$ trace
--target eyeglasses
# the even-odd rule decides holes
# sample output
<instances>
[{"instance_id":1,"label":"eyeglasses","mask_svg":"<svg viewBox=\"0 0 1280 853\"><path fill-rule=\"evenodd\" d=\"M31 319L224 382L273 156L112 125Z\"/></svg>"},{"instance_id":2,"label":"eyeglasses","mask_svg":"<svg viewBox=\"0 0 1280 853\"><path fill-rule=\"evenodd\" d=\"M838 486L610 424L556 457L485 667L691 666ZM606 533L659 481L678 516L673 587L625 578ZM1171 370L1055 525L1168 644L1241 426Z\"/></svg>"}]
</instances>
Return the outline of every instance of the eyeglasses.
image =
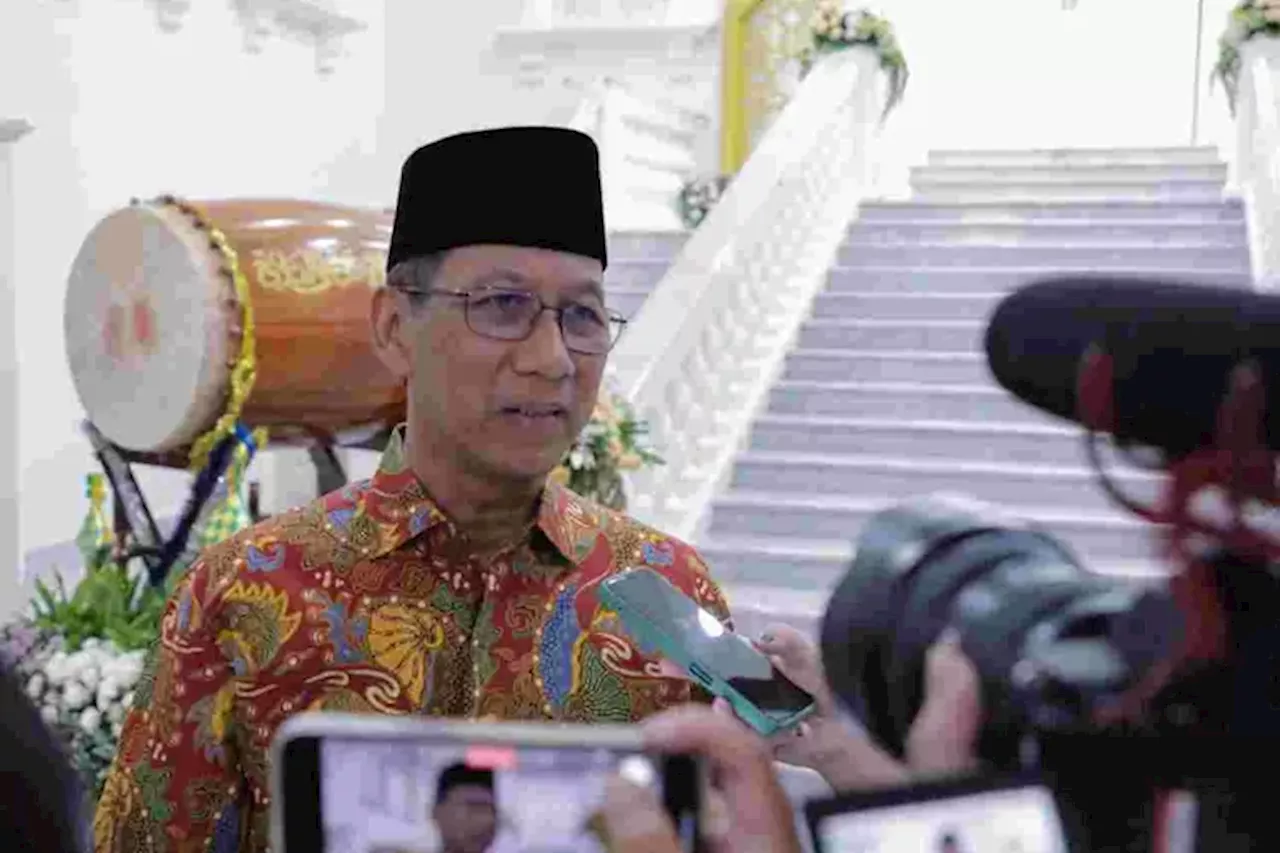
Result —
<instances>
[{"instance_id":1,"label":"eyeglasses","mask_svg":"<svg viewBox=\"0 0 1280 853\"><path fill-rule=\"evenodd\" d=\"M586 303L572 303L564 306L548 305L539 296L526 291L497 288L484 288L469 292L431 288L422 289L398 287L401 292L423 296L439 295L463 299L466 325L475 333L492 339L508 341L523 341L531 336L541 315L548 310L555 314L564 344L569 351L583 355L601 355L611 351L627 321L619 315Z\"/></svg>"}]
</instances>

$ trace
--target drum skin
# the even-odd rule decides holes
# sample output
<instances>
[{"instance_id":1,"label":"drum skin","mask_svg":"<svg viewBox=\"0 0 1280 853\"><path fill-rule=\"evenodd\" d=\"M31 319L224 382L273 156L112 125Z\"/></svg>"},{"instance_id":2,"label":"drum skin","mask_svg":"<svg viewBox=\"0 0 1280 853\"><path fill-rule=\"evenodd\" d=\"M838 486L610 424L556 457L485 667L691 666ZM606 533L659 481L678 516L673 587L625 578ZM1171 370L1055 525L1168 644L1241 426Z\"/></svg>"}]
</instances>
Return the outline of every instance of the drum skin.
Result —
<instances>
[{"instance_id":1,"label":"drum skin","mask_svg":"<svg viewBox=\"0 0 1280 853\"><path fill-rule=\"evenodd\" d=\"M308 201L263 199L188 201L166 198L133 204L106 216L86 239L69 277L66 316L68 356L77 389L88 417L110 441L127 450L176 459L215 424L230 400L232 368L241 356L242 317L234 275L237 269L247 287L254 325L256 376L239 418L249 427L268 427L272 443L340 442L353 432L375 432L404 419L404 385L379 361L372 347L370 312L373 291L385 283L385 261L392 220L390 213Z\"/></svg>"}]
</instances>

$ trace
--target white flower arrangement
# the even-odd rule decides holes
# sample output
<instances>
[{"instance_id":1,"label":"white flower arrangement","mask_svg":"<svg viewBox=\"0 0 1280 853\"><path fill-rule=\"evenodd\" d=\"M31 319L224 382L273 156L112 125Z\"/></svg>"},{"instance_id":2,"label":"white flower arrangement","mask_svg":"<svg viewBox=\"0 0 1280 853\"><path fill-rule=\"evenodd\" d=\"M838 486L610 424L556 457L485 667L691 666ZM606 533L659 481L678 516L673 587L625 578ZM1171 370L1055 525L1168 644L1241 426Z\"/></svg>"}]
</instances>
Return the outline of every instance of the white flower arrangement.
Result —
<instances>
[{"instance_id":1,"label":"white flower arrangement","mask_svg":"<svg viewBox=\"0 0 1280 853\"><path fill-rule=\"evenodd\" d=\"M685 183L681 190L678 202L679 213L686 228L692 230L700 224L719 201L727 188L730 180L728 176L719 175L696 178Z\"/></svg>"},{"instance_id":2,"label":"white flower arrangement","mask_svg":"<svg viewBox=\"0 0 1280 853\"><path fill-rule=\"evenodd\" d=\"M142 650L123 651L110 641L92 638L84 640L79 649L68 652L61 636L52 634L26 644L26 649L16 649L10 630L8 652L18 654L9 660L28 697L38 709L43 719L66 743L73 763L95 792L100 789L115 754L124 719L134 700L134 693L143 673L146 652Z\"/></svg>"},{"instance_id":3,"label":"white flower arrangement","mask_svg":"<svg viewBox=\"0 0 1280 853\"><path fill-rule=\"evenodd\" d=\"M1259 37L1280 37L1280 0L1244 0L1236 5L1229 15L1227 28L1219 40L1219 56L1212 73L1211 80L1220 80L1226 93L1230 110L1235 113L1241 68L1240 50L1246 41Z\"/></svg>"}]
</instances>

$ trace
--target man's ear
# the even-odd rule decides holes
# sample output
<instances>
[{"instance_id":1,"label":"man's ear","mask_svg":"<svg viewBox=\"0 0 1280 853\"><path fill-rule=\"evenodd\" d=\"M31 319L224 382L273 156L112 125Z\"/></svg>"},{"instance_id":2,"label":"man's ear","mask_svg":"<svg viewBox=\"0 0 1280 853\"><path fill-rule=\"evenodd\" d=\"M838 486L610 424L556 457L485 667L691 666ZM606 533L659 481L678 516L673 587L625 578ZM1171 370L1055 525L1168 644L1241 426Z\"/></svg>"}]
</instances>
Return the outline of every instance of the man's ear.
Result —
<instances>
[{"instance_id":1,"label":"man's ear","mask_svg":"<svg viewBox=\"0 0 1280 853\"><path fill-rule=\"evenodd\" d=\"M373 346L379 358L393 374L402 379L408 379L412 362L412 356L406 336L409 306L407 297L385 286L374 291L371 309L371 319Z\"/></svg>"}]
</instances>

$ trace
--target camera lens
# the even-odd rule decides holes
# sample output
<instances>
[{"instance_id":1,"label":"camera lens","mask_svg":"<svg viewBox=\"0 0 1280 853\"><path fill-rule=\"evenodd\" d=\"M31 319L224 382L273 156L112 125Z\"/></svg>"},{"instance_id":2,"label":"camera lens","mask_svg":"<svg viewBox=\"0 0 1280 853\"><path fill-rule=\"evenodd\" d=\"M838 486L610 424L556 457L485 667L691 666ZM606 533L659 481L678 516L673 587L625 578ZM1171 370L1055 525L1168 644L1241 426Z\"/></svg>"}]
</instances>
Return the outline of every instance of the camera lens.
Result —
<instances>
[{"instance_id":1,"label":"camera lens","mask_svg":"<svg viewBox=\"0 0 1280 853\"><path fill-rule=\"evenodd\" d=\"M1085 720L1100 696L1116 695L1133 682L1133 672L1167 652L1168 627L1177 617L1171 601L1145 584L1090 573L1063 544L996 509L967 500L940 496L903 503L874 515L862 530L853 564L830 600L821 631L824 666L834 692L884 746L901 755L909 728L922 703L925 655L945 629L954 629L982 679L984 722L978 752L990 762L1012 766L1018 763L1019 736L1031 726L1068 728Z\"/></svg>"}]
</instances>

